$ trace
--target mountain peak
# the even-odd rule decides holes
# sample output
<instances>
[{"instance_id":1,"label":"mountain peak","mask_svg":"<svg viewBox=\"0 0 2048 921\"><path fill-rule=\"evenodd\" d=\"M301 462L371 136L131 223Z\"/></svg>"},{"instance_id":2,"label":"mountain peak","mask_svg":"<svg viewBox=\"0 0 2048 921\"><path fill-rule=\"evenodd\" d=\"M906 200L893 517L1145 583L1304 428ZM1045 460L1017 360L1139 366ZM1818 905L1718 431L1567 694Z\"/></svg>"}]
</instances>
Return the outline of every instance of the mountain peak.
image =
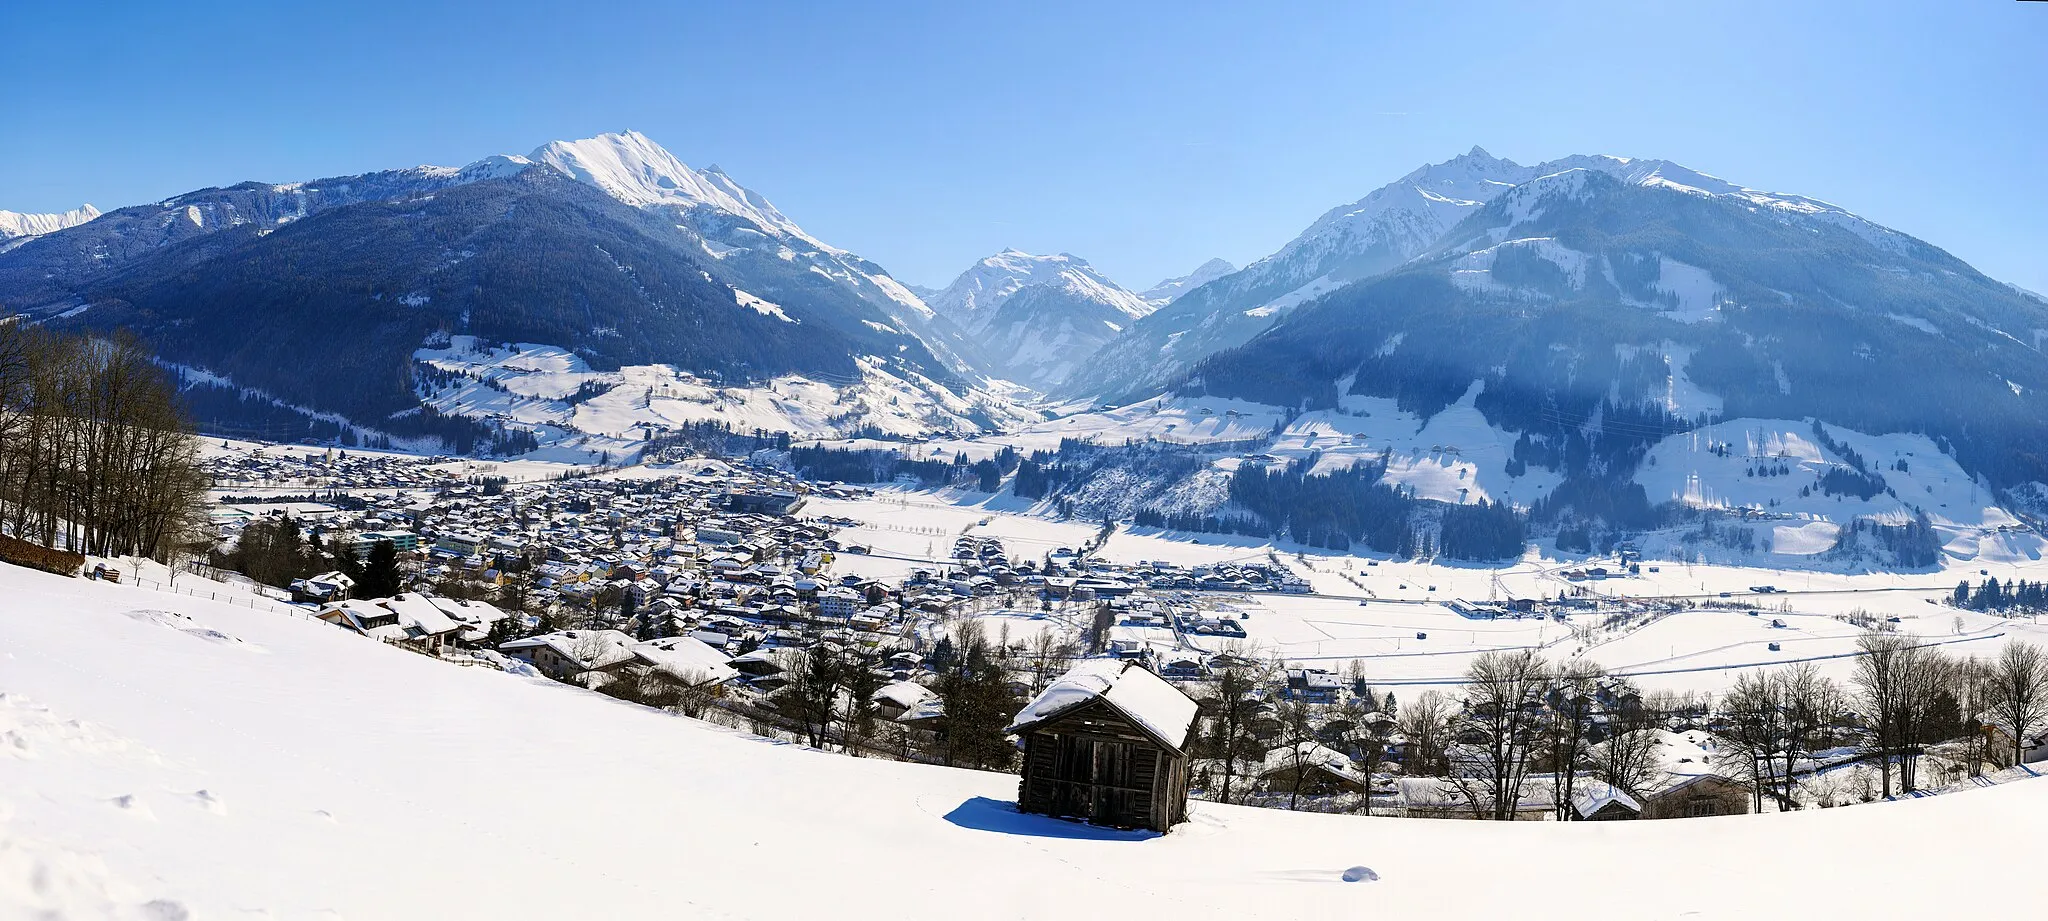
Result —
<instances>
[{"instance_id":1,"label":"mountain peak","mask_svg":"<svg viewBox=\"0 0 2048 921\"><path fill-rule=\"evenodd\" d=\"M1222 258L1211 258L1186 275L1163 280L1140 294L1148 303L1162 306L1209 282L1238 271L1236 266Z\"/></svg>"},{"instance_id":2,"label":"mountain peak","mask_svg":"<svg viewBox=\"0 0 2048 921\"><path fill-rule=\"evenodd\" d=\"M1494 159L1486 150L1476 144L1465 155L1465 157L1474 159L1489 160Z\"/></svg>"},{"instance_id":3,"label":"mountain peak","mask_svg":"<svg viewBox=\"0 0 2048 921\"><path fill-rule=\"evenodd\" d=\"M1053 285L1068 288L1091 300L1111 305L1121 313L1139 317L1149 310L1146 302L1101 274L1084 259L1067 252L1045 255L1031 253L1010 247L978 261L943 290L927 300L935 310L961 317L986 314L1021 289L1036 285Z\"/></svg>"},{"instance_id":4,"label":"mountain peak","mask_svg":"<svg viewBox=\"0 0 2048 921\"><path fill-rule=\"evenodd\" d=\"M761 196L741 186L720 168L693 169L646 135L630 130L578 140L551 142L536 149L528 159L553 168L573 178L597 187L615 199L634 207L711 208L741 217L767 231L796 238L823 251L841 252L810 236Z\"/></svg>"},{"instance_id":5,"label":"mountain peak","mask_svg":"<svg viewBox=\"0 0 2048 921\"><path fill-rule=\"evenodd\" d=\"M89 203L67 212L46 214L22 213L0 210L0 240L40 235L50 233L87 222L99 216L101 212Z\"/></svg>"}]
</instances>

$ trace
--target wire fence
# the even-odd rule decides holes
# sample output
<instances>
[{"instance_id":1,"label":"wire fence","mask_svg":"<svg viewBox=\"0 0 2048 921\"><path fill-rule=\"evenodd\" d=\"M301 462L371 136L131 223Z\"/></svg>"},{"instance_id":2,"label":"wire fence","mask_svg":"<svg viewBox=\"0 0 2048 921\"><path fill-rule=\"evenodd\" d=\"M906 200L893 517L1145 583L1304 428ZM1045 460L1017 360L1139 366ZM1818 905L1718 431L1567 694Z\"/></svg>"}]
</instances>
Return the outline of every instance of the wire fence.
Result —
<instances>
[{"instance_id":1,"label":"wire fence","mask_svg":"<svg viewBox=\"0 0 2048 921\"><path fill-rule=\"evenodd\" d=\"M136 587L161 592L179 594L206 599L220 603L285 614L316 622L318 618L303 610L269 599L232 591L222 591L216 588L197 588L159 582L150 579L134 578L127 583Z\"/></svg>"}]
</instances>

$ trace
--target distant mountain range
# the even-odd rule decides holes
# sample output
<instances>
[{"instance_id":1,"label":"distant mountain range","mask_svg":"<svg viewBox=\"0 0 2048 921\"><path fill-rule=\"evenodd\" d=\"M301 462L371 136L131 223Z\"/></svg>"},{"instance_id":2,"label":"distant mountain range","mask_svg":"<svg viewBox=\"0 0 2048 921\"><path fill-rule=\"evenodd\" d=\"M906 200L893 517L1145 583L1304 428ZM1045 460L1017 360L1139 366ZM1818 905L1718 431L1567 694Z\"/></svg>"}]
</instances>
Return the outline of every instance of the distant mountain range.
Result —
<instances>
[{"instance_id":1,"label":"distant mountain range","mask_svg":"<svg viewBox=\"0 0 2048 921\"><path fill-rule=\"evenodd\" d=\"M87 222L99 216L100 212L89 203L71 211L60 213L36 214L0 210L0 253L24 243L30 238L58 231Z\"/></svg>"},{"instance_id":2,"label":"distant mountain range","mask_svg":"<svg viewBox=\"0 0 2048 921\"><path fill-rule=\"evenodd\" d=\"M1521 435L1518 457L1572 478L1611 479L1627 475L1654 441L1722 418L1810 419L1867 433L1924 433L1971 472L2002 488L2048 478L2048 363L2037 347L2048 332L2048 305L1988 278L1936 247L1813 199L1755 192L1660 161L1573 157L1537 168L1537 175L1442 213L1459 217L1433 244L1386 273L1309 299L1242 344L1196 362L1175 388L1296 407L1333 407L1347 394L1397 398L1402 408L1426 417L1478 390L1477 407L1496 428ZM1885 465L1912 463L1902 458L1863 458L1857 473L1882 486ZM1470 176L1516 175L1474 154Z\"/></svg>"},{"instance_id":3,"label":"distant mountain range","mask_svg":"<svg viewBox=\"0 0 2048 921\"><path fill-rule=\"evenodd\" d=\"M591 386L619 387L626 368L657 364L709 386L760 390L776 379L808 382L801 399L731 413L813 434L975 432L1029 419L1036 396L1127 403L1166 392L1237 397L1292 410L1338 406L1346 394L1391 397L1422 418L1468 397L1490 426L1518 437L1517 462L1579 478L1613 478L1633 468L1656 437L1737 415L1816 420L1863 431L1924 433L1996 487L2048 480L2048 370L2037 347L2048 333L2048 301L1985 277L1938 248L1815 199L1757 191L1662 160L1577 155L1526 167L1475 148L1330 210L1276 252L1239 269L1220 259L1136 293L1074 256L1004 251L978 261L942 290L911 288L861 256L823 242L718 167L693 169L643 135L631 132L546 144L529 154L296 183L244 183L108 212L0 216L0 309L61 327L138 329L191 379L234 388L306 414L385 432L431 434L419 418L444 414L592 432L591 415L558 389L509 386L525 355L568 354ZM507 408L453 397L451 374L546 403ZM607 410L601 427L617 436L624 418L670 424L649 384L638 409Z\"/></svg>"},{"instance_id":4,"label":"distant mountain range","mask_svg":"<svg viewBox=\"0 0 2048 921\"><path fill-rule=\"evenodd\" d=\"M367 429L404 434L422 404L414 351L454 335L566 347L597 371L657 363L740 386L792 374L848 389L877 374L936 393L947 406L982 402L970 363L950 351L943 321L881 268L811 237L764 199L716 169L693 170L640 134L630 132L544 146L525 157L497 156L461 168L423 167L297 183L244 183L115 211L30 237L0 256L0 308L60 327L136 329L174 363L207 380L249 390L313 416L337 416ZM973 430L998 421L976 410L933 416L932 430ZM849 412L825 431L860 428L860 413ZM21 222L39 230L62 222Z\"/></svg>"}]
</instances>

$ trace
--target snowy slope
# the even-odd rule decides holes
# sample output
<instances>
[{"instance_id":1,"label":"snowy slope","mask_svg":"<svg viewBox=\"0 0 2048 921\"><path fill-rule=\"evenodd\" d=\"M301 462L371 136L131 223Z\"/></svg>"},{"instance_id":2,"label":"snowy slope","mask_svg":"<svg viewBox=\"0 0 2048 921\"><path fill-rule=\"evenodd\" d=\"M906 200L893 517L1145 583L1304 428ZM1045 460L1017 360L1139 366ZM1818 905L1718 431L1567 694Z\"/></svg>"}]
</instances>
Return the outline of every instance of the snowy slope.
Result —
<instances>
[{"instance_id":1,"label":"snowy slope","mask_svg":"<svg viewBox=\"0 0 2048 921\"><path fill-rule=\"evenodd\" d=\"M536 679L444 664L280 614L0 567L0 650L0 914L7 917L268 918L1079 918L1165 911L1178 918L1298 918L1390 913L1421 916L1556 918L1950 917L2006 909L2012 891L1984 881L2026 878L2034 861L2029 830L2048 819L2048 784L2029 782L1915 802L1790 814L1644 823L1522 825L1323 816L1194 804L1192 821L1164 838L1111 832L1012 813L1014 777L819 754L762 742ZM1870 861L1867 843L1910 831L1917 840L1972 841L1973 847L1918 848L1900 861ZM1488 866L1475 886L1474 854L1515 853ZM1339 875L1362 864L1380 880L1346 885ZM1795 860L1730 859L1743 854L1797 855Z\"/></svg>"},{"instance_id":2,"label":"snowy slope","mask_svg":"<svg viewBox=\"0 0 2048 921\"><path fill-rule=\"evenodd\" d=\"M932 380L871 358L859 361L859 379L818 380L790 374L746 387L728 387L668 365L626 365L616 371L596 372L578 354L556 346L532 343L490 347L469 336L455 336L444 346L418 349L415 359L464 377L458 384L421 395L438 412L511 422L538 432L544 444L575 444L588 456L604 450L619 458L637 450L644 437L689 422L722 422L736 431L788 432L796 436L830 437L858 430L912 436L1024 424L1037 420L1001 396L973 389L960 394ZM583 386L601 391L594 397L574 399Z\"/></svg>"}]
</instances>

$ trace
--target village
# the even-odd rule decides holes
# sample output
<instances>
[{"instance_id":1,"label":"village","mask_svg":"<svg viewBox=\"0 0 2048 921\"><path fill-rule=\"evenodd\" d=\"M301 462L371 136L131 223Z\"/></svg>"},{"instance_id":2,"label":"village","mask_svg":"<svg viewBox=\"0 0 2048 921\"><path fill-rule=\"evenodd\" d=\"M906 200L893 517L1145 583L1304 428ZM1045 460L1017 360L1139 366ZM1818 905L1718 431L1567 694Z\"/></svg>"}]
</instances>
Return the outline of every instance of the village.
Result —
<instances>
[{"instance_id":1,"label":"village","mask_svg":"<svg viewBox=\"0 0 2048 921\"><path fill-rule=\"evenodd\" d=\"M1117 528L1019 531L1019 522L937 516L928 525L879 524L864 510L897 502L866 487L804 482L770 463L700 457L620 470L513 467L328 449L225 451L210 459L223 548L271 547L291 562L276 594L335 627L457 664L530 672L638 703L847 753L1026 773L1019 807L1131 827L1170 827L1188 797L1295 809L1425 817L1584 820L1694 817L1869 802L1892 796L1892 768L1874 770L1866 735L1839 685L1797 732L1749 733L1712 693L1657 687L1598 669L1572 654L1678 616L1719 616L1691 602L1564 591L1555 596L1338 601L1324 561L1267 551L1208 562L1108 558ZM1906 794L2034 776L2048 743L1956 720L1911 748L1924 773L1898 768ZM1285 611L1303 612L1300 625L1342 605L1469 636L1465 646L1432 650L1427 628L1377 654L1315 655L1286 642ZM1566 587L1607 579L1609 568L1585 565L1553 574ZM1806 664L1786 664L1770 681L1833 682ZM1153 688L1123 695L1166 713L1127 712L1112 703L1124 685ZM1431 678L1402 670L1418 660L1451 660ZM216 551L213 573L257 562ZM1623 553L1611 574L1643 574L1642 562ZM1145 756L1095 754L1097 744L1146 749ZM1526 644L1479 639L1490 632L1535 638Z\"/></svg>"}]
</instances>

